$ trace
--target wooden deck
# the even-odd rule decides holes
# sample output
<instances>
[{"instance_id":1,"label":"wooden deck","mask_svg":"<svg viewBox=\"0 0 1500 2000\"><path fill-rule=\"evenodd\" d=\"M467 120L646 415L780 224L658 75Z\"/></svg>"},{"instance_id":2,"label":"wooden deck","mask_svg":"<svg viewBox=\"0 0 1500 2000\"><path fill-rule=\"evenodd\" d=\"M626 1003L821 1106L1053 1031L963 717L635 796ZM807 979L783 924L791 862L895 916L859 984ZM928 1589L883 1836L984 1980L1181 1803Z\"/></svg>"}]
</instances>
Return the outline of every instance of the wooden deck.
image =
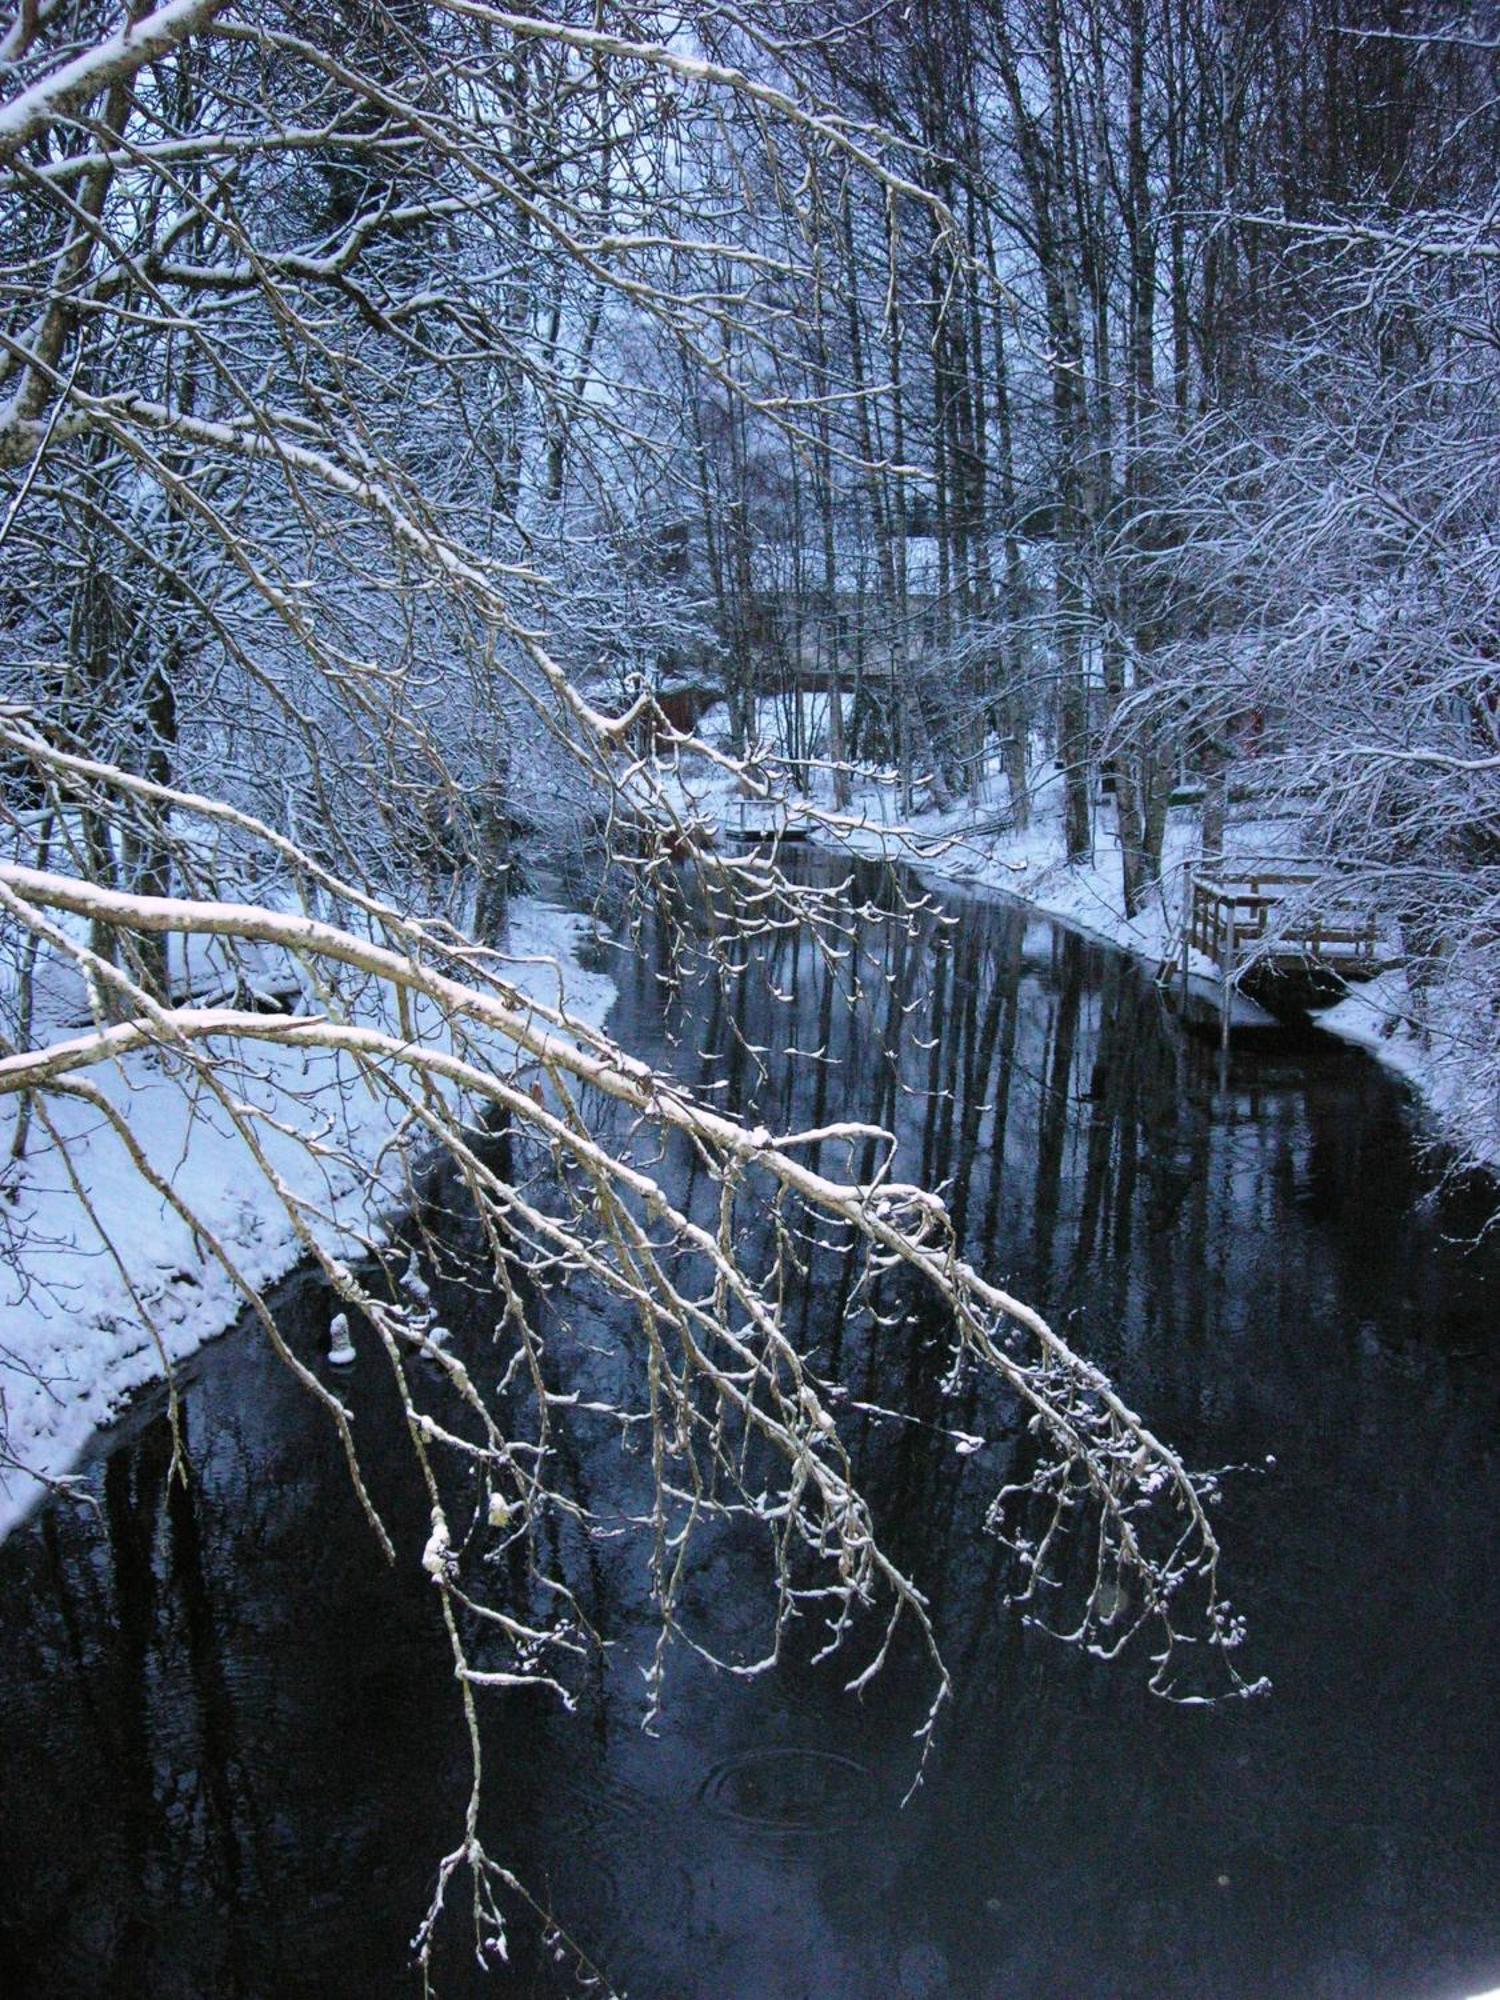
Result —
<instances>
[{"instance_id":1,"label":"wooden deck","mask_svg":"<svg viewBox=\"0 0 1500 2000\"><path fill-rule=\"evenodd\" d=\"M1191 979L1204 977L1192 971L1194 952L1214 968L1222 1045L1227 1048L1236 995L1246 988L1278 1011L1290 1004L1296 1012L1334 996L1345 982L1370 978L1383 967L1382 937L1377 918L1361 905L1353 891L1342 893L1325 868L1281 858L1265 863L1237 857L1194 864L1185 883L1186 920L1182 934L1181 977L1183 1004L1186 1008Z\"/></svg>"},{"instance_id":2,"label":"wooden deck","mask_svg":"<svg viewBox=\"0 0 1500 2000\"><path fill-rule=\"evenodd\" d=\"M1349 897L1327 889L1325 871L1278 862L1262 867L1240 864L1231 869L1218 864L1194 871L1190 879L1186 945L1210 960L1220 971L1234 976L1252 964L1272 972L1303 973L1316 968L1355 978L1371 976L1380 966L1380 930L1376 919ZM1314 904L1299 908L1313 889L1321 889Z\"/></svg>"},{"instance_id":3,"label":"wooden deck","mask_svg":"<svg viewBox=\"0 0 1500 2000\"><path fill-rule=\"evenodd\" d=\"M786 806L775 801L741 797L731 800L726 807L722 824L724 834L729 840L751 844L806 843L810 837L806 822L790 819Z\"/></svg>"}]
</instances>

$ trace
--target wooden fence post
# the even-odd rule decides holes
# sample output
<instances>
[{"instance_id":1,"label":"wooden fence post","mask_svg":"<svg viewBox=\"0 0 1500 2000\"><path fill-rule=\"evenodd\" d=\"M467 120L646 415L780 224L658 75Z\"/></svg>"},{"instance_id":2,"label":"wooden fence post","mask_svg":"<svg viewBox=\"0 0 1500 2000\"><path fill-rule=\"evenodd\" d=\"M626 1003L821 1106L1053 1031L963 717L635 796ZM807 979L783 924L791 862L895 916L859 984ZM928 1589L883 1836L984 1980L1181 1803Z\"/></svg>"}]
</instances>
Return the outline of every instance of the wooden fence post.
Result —
<instances>
[{"instance_id":1,"label":"wooden fence post","mask_svg":"<svg viewBox=\"0 0 1500 2000\"><path fill-rule=\"evenodd\" d=\"M1191 938L1194 915L1195 881L1191 861L1184 863L1183 896L1181 918L1181 993L1184 1015L1187 1006Z\"/></svg>"},{"instance_id":2,"label":"wooden fence post","mask_svg":"<svg viewBox=\"0 0 1500 2000\"><path fill-rule=\"evenodd\" d=\"M1237 934L1235 906L1231 898L1228 907L1225 948L1223 952L1221 996L1222 1013L1220 1052L1226 1054L1229 1046L1233 972L1237 946Z\"/></svg>"}]
</instances>

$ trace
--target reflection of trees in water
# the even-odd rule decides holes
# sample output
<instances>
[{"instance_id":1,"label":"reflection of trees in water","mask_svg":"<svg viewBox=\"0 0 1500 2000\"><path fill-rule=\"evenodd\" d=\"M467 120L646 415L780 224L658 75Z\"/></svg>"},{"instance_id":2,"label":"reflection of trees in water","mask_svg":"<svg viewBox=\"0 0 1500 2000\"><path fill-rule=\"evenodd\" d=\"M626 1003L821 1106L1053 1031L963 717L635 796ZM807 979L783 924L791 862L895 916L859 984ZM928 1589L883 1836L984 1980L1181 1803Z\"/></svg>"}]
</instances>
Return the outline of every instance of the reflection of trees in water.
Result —
<instances>
[{"instance_id":1,"label":"reflection of trees in water","mask_svg":"<svg viewBox=\"0 0 1500 2000\"><path fill-rule=\"evenodd\" d=\"M312 1405L253 1341L210 1356L182 1403L192 1442L190 1481L171 1478L172 1438L165 1415L134 1423L97 1473L98 1507L56 1505L5 1546L6 1598L30 1608L8 1635L0 1751L9 1796L0 1819L0 1930L26 1976L5 1991L258 1996L325 1969L341 1980L363 1964L378 1991L404 1956L406 1922L459 1777L441 1644L426 1602L383 1568L352 1498L336 1441ZM393 1518L415 1528L414 1508L375 1468ZM398 1831L404 1815L414 1825L406 1853ZM403 1884L385 1905L394 1867ZM433 1691L409 1704L409 1688Z\"/></svg>"},{"instance_id":2,"label":"reflection of trees in water","mask_svg":"<svg viewBox=\"0 0 1500 2000\"><path fill-rule=\"evenodd\" d=\"M726 1079L736 1106L780 1129L824 1124L830 1109L898 1132L902 1175L945 1183L961 1239L1028 1295L1080 1316L1079 1338L1169 1430L1209 1436L1238 1422L1267 1437L1281 1419L1251 1345L1261 1320L1292 1327L1328 1309L1328 1290L1342 1278L1326 1256L1280 1255L1274 1199L1286 1181L1288 1154L1307 1155L1303 1171L1346 1184L1350 1154L1347 1084L1326 1092L1333 1129L1323 1133L1316 1073L1293 1058L1290 1090L1272 1058L1252 1058L1232 1072L1229 1098L1218 1095L1215 1068L1167 1019L1154 984L1130 962L1011 908L962 903L951 926L931 913L912 936L865 931L856 958L833 968L794 934L770 941L729 992L684 996L704 1083ZM916 1423L870 1422L858 1433L860 1476L876 1479L902 1547L961 1628L989 1629L1002 1557L979 1531L991 1460L969 1465L933 1429L958 1428L999 1440L1019 1476L1028 1445L1009 1434L1009 1413L970 1379L956 1405L937 1392L945 1363L911 1285L887 1277L850 1320L851 1263L831 1250L813 1255L810 1282L792 1302L800 1326L824 1331L816 1358L867 1403L910 1411ZM861 1147L854 1171L869 1179L882 1157L872 1140ZM823 1061L778 1061L791 1048L825 1053ZM842 1004L856 980L868 999L857 1012Z\"/></svg>"},{"instance_id":3,"label":"reflection of trees in water","mask_svg":"<svg viewBox=\"0 0 1500 2000\"><path fill-rule=\"evenodd\" d=\"M262 1830L254 1807L250 1762L243 1754L224 1653L231 1626L217 1600L224 1550L205 1547L202 1484L171 1477L172 1437L165 1419L143 1425L132 1444L111 1454L103 1470L98 1512L52 1508L41 1525L49 1599L62 1643L37 1619L15 1635L10 1666L17 1682L23 1645L46 1676L50 1714L42 1740L62 1728L78 1740L70 1758L48 1760L73 1827L94 1823L84 1849L96 1878L81 1897L49 1849L27 1871L23 1905L38 1895L51 1929L76 1936L76 1956L108 1968L109 1991L154 1991L160 1940L156 1911L174 1906L211 1937L214 1990L234 1995L245 1990L241 1956L247 1854ZM102 1825L73 1791L81 1783L98 1788L107 1804ZM101 1933L101 1900L110 1914ZM7 1732L7 1753L19 1739Z\"/></svg>"},{"instance_id":4,"label":"reflection of trees in water","mask_svg":"<svg viewBox=\"0 0 1500 2000\"><path fill-rule=\"evenodd\" d=\"M1128 963L1059 930L1044 961L1025 951L1029 918L1020 910L965 906L955 924L930 915L912 938L864 932L856 973L869 1002L853 1014L841 1003L856 974L848 965L832 968L799 936L781 937L764 950L764 970L746 967L730 995L710 988L694 1018L704 1082L722 1083L737 1106L779 1128L824 1124L832 1093L838 1114L896 1130L903 1143L899 1172L947 1188L960 1239L975 1251L1000 1235L1002 1256L1025 1254L1030 1276L1053 1274L1046 1289L1063 1298L1076 1265L1116 1249L1128 1257L1136 1221L1150 1232L1175 1221L1194 1166L1181 1157L1195 1114L1185 1105L1175 1034L1163 1025L1154 988ZM881 1162L881 1147L871 1139L860 1147L854 1170L868 1180ZM769 1081L761 1083L752 1050L771 1050ZM799 1064L776 1060L789 1047L804 1052ZM1010 1131L1016 1104L1025 1107L1020 1133ZM1014 1150L1018 1167L1007 1188L1007 1153Z\"/></svg>"},{"instance_id":5,"label":"reflection of trees in water","mask_svg":"<svg viewBox=\"0 0 1500 2000\"><path fill-rule=\"evenodd\" d=\"M170 1572L174 1597L180 1608L200 1759L204 1829L205 1887L230 1918L226 1935L228 1986L236 1993L243 1989L238 1944L241 1935L243 1858L238 1823L242 1810L252 1825L256 1818L253 1791L248 1782L222 1646L221 1622L210 1586L210 1570L205 1550L200 1488L192 1475L169 1479L166 1504L170 1536ZM199 1801L188 1800L187 1809L194 1812Z\"/></svg>"},{"instance_id":6,"label":"reflection of trees in water","mask_svg":"<svg viewBox=\"0 0 1500 2000\"><path fill-rule=\"evenodd\" d=\"M689 1080L778 1131L823 1126L831 1112L898 1133L897 1176L944 1183L965 1249L985 1262L1025 1261L1016 1281L1066 1300L1081 1273L1112 1249L1128 1257L1142 1178L1154 1198L1178 1151L1177 1064L1153 988L1126 963L1012 909L970 905L951 918L933 909L912 933L865 926L848 958L832 963L800 933L766 939L732 982L682 991L675 1009L678 1061ZM856 1294L854 1263L835 1244L809 1250L809 1282L792 1290L789 1312L819 1365L869 1405L906 1412L910 1422L872 1418L858 1431L860 1477L876 1480L897 1533L928 1580L940 1548L979 1531L991 1479L966 1469L947 1435L954 1427L1005 1440L1012 1472L1026 1461L1006 1398L967 1375L956 1404L941 1391L948 1361L913 1281L888 1272ZM754 1262L773 1255L772 1231L746 1199L739 1222ZM883 1168L885 1148L870 1138L858 1144L851 1171L867 1181ZM686 1148L680 1165L689 1200L718 1198ZM1111 1288L1123 1300L1129 1279L1114 1271ZM986 1574L997 1552L983 1542Z\"/></svg>"},{"instance_id":7,"label":"reflection of trees in water","mask_svg":"<svg viewBox=\"0 0 1500 2000\"><path fill-rule=\"evenodd\" d=\"M158 1599L153 1548L171 1455L171 1440L166 1426L153 1426L139 1453L112 1458L105 1472L104 1503L113 1559L114 1618L118 1637L117 1669L106 1715L116 1734L114 1766L118 1774L122 1848L139 1867L135 1913L127 1907L118 1948L118 1970L124 1982L144 1983L150 1929L142 1914L152 1904L153 1877L161 1864L163 1803L156 1796L152 1740L151 1673Z\"/></svg>"}]
</instances>

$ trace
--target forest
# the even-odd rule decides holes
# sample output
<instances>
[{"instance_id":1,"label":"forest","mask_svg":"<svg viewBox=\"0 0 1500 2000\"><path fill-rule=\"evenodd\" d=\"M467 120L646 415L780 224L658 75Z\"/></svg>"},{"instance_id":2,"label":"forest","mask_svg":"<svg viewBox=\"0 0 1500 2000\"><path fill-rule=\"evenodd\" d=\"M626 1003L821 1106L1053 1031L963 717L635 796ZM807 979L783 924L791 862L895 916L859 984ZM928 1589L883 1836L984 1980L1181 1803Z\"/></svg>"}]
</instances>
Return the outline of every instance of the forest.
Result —
<instances>
[{"instance_id":1,"label":"forest","mask_svg":"<svg viewBox=\"0 0 1500 2000\"><path fill-rule=\"evenodd\" d=\"M654 1727L682 1652L750 1681L813 1633L859 1695L911 1650L926 1676L905 1788L922 1783L955 1691L948 1647L914 1547L867 1486L854 1358L921 1328L900 1406L973 1457L1015 1614L1182 1703L1264 1694L1217 1512L1225 1453L1140 1411L1129 1351L1092 1348L1051 1265L975 1238L972 1160L1015 1052L1022 941L956 982L931 880L1025 865L1099 906L1093 929L1189 969L1190 871L1232 856L1289 872L1288 924L1355 909L1382 961L1369 1031L1426 1088L1445 1173L1488 1237L1500 1093L1500 9L1422 0L743 0L640 7L610 0L10 0L0 26L0 1326L0 1530L74 1485L77 1456L130 1392L165 1379L171 1432L160 1491L197 1477L176 1374L200 1343L246 1313L334 1439L370 1544L437 1599L466 1764L412 1949L433 1979L452 1928L491 1966L541 1889L513 1864L484 1792L485 1705L577 1701L600 1635L581 1579L590 1542L629 1533L651 1608L646 1721ZM1095 1006L1075 969L1036 1065L1058 1103L1091 1104L1090 1255L1124 1243L1138 1193L1178 1214L1148 1131L1194 1149L1141 1078L1157 1031L1145 1018L1074 1088ZM698 1566L747 1538L766 1622L753 1647L699 1616ZM638 1461L615 1514L581 1484L600 1424ZM354 1351L382 1368L393 1400L377 1433L340 1384ZM289 1331L274 1288L296 1265L320 1287L316 1341ZM646 962L671 1033L629 1007L607 1009ZM797 1288L834 1285L832 1353ZM609 1329L610 1368L576 1352L587 1314ZM414 1484L417 1527L385 1490L394 1453ZM916 1099L969 1108L914 1133ZM483 1360L458 1322L484 1292Z\"/></svg>"}]
</instances>

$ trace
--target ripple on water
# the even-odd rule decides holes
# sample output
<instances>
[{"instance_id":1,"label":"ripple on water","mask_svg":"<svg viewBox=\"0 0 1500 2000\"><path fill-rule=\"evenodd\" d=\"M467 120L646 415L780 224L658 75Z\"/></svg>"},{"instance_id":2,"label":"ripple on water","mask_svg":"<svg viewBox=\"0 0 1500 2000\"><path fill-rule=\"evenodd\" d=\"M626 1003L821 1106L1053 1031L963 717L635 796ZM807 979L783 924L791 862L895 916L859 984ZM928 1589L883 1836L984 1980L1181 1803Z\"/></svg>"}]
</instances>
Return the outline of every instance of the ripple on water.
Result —
<instances>
[{"instance_id":1,"label":"ripple on water","mask_svg":"<svg viewBox=\"0 0 1500 2000\"><path fill-rule=\"evenodd\" d=\"M700 1788L700 1798L717 1815L760 1831L790 1835L818 1835L840 1831L864 1821L879 1802L879 1787L870 1771L856 1760L832 1751L791 1745L768 1745L745 1751L713 1767Z\"/></svg>"},{"instance_id":2,"label":"ripple on water","mask_svg":"<svg viewBox=\"0 0 1500 2000\"><path fill-rule=\"evenodd\" d=\"M549 1786L541 1868L553 1890L553 1911L565 1920L571 1941L613 1974L618 1956L636 1945L641 1907L650 1907L649 1935L689 1929L693 1916L693 1883L687 1868L662 1862L671 1850L654 1801L603 1760L599 1765L569 1772Z\"/></svg>"},{"instance_id":3,"label":"ripple on water","mask_svg":"<svg viewBox=\"0 0 1500 2000\"><path fill-rule=\"evenodd\" d=\"M941 1949L929 1942L918 1942L905 1947L901 1952L897 1969L898 1990L903 2000L935 2000L950 1990L951 1978L947 1959Z\"/></svg>"}]
</instances>

